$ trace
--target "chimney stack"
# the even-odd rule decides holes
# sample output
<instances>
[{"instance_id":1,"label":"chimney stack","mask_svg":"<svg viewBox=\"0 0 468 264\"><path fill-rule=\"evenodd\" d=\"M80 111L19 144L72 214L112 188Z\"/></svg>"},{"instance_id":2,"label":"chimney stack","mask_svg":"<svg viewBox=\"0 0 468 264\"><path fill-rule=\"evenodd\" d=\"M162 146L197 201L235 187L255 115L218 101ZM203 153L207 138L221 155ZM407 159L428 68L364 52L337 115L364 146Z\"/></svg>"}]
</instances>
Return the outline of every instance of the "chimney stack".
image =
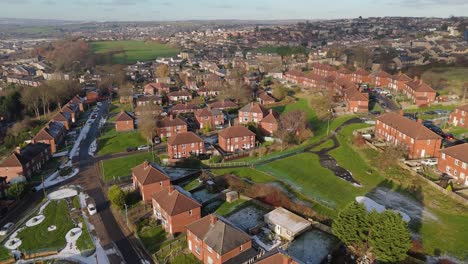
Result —
<instances>
[{"instance_id":1,"label":"chimney stack","mask_svg":"<svg viewBox=\"0 0 468 264\"><path fill-rule=\"evenodd\" d=\"M213 225L218 221L218 217L212 214L210 217L210 224Z\"/></svg>"},{"instance_id":2,"label":"chimney stack","mask_svg":"<svg viewBox=\"0 0 468 264\"><path fill-rule=\"evenodd\" d=\"M173 185L171 183L168 188L170 188L168 190L169 194L172 194L174 191L175 190Z\"/></svg>"}]
</instances>

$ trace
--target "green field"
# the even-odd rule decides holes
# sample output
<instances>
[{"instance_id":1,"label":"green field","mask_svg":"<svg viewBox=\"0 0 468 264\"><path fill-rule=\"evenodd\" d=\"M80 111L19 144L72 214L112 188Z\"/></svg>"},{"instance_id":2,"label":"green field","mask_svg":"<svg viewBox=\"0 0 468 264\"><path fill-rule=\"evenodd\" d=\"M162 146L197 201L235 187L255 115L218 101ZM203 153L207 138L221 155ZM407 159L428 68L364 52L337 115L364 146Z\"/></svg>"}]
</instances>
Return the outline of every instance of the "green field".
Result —
<instances>
[{"instance_id":1,"label":"green field","mask_svg":"<svg viewBox=\"0 0 468 264\"><path fill-rule=\"evenodd\" d=\"M146 160L153 161L153 153L149 152L144 152L146 153L141 153L133 155L126 157L106 160L102 162L102 166L104 177L104 181L107 181L123 177L127 177L131 175L131 169L136 166L140 164Z\"/></svg>"},{"instance_id":2,"label":"green field","mask_svg":"<svg viewBox=\"0 0 468 264\"><path fill-rule=\"evenodd\" d=\"M52 251L53 250L61 249L66 245L65 234L75 226L70 217L69 210L65 200L61 200L59 201L52 201L44 210L44 214L45 218L43 222L35 226L26 228L19 233L18 236L22 241L20 249L27 251L48 250ZM47 228L52 225L54 225L58 228L53 232L49 232Z\"/></svg>"},{"instance_id":3,"label":"green field","mask_svg":"<svg viewBox=\"0 0 468 264\"><path fill-rule=\"evenodd\" d=\"M423 80L434 88L443 88L443 92L451 92L459 95L463 95L463 86L468 84L468 68L464 67L432 67L424 72L422 76Z\"/></svg>"},{"instance_id":4,"label":"green field","mask_svg":"<svg viewBox=\"0 0 468 264\"><path fill-rule=\"evenodd\" d=\"M81 221L83 228L81 236L78 239L76 243L77 248L82 252L88 250L93 250L95 247L87 226L85 221L82 217Z\"/></svg>"},{"instance_id":5,"label":"green field","mask_svg":"<svg viewBox=\"0 0 468 264\"><path fill-rule=\"evenodd\" d=\"M147 144L147 141L142 137L138 131L124 132L117 132L113 126L108 126L104 133L98 138L98 150L97 155L103 155L116 153L125 152L128 147L136 147Z\"/></svg>"},{"instance_id":6,"label":"green field","mask_svg":"<svg viewBox=\"0 0 468 264\"><path fill-rule=\"evenodd\" d=\"M138 61L148 61L153 60L159 57L171 57L177 55L180 51L176 48L174 48L167 45L148 41L146 42L142 41L137 41L131 40L127 41L104 41L92 42L90 43L92 50L96 53L105 53L117 51L124 51L113 55L113 59L115 63L122 64L132 64Z\"/></svg>"}]
</instances>

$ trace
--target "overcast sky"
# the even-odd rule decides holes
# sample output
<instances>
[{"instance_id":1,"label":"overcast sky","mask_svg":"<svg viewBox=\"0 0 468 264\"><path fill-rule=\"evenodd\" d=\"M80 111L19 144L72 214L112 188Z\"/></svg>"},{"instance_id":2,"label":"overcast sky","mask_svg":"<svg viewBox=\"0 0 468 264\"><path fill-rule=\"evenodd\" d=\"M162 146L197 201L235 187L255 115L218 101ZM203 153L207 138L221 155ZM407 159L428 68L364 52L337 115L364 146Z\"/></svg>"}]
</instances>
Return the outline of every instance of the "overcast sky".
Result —
<instances>
[{"instance_id":1,"label":"overcast sky","mask_svg":"<svg viewBox=\"0 0 468 264\"><path fill-rule=\"evenodd\" d=\"M366 17L373 16L428 16L447 17L453 15L457 16L468 15L468 0L333 0L329 1L319 0L0 0L0 17L62 19L68 20L125 21L140 21L206 19L317 19Z\"/></svg>"}]
</instances>

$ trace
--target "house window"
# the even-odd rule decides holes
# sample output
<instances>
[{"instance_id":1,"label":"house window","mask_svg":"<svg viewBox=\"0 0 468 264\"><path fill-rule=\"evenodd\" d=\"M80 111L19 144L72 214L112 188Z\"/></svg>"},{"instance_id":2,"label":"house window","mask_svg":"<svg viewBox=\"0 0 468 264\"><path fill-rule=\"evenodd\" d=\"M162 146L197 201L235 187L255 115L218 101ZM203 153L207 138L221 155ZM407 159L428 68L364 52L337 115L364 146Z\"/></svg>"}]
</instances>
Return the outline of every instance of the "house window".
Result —
<instances>
[{"instance_id":1,"label":"house window","mask_svg":"<svg viewBox=\"0 0 468 264\"><path fill-rule=\"evenodd\" d=\"M191 147L193 148L195 144L193 143L191 143Z\"/></svg>"},{"instance_id":2,"label":"house window","mask_svg":"<svg viewBox=\"0 0 468 264\"><path fill-rule=\"evenodd\" d=\"M446 154L444 153L442 153L442 159L445 160L446 158Z\"/></svg>"},{"instance_id":3,"label":"house window","mask_svg":"<svg viewBox=\"0 0 468 264\"><path fill-rule=\"evenodd\" d=\"M238 142L238 138L234 138L236 139L233 141Z\"/></svg>"},{"instance_id":4,"label":"house window","mask_svg":"<svg viewBox=\"0 0 468 264\"><path fill-rule=\"evenodd\" d=\"M189 210L189 215L192 215L192 210Z\"/></svg>"},{"instance_id":5,"label":"house window","mask_svg":"<svg viewBox=\"0 0 468 264\"><path fill-rule=\"evenodd\" d=\"M431 141L432 140L427 140L427 145L430 145Z\"/></svg>"},{"instance_id":6,"label":"house window","mask_svg":"<svg viewBox=\"0 0 468 264\"><path fill-rule=\"evenodd\" d=\"M186 145L184 144L182 144L182 148L185 149Z\"/></svg>"},{"instance_id":7,"label":"house window","mask_svg":"<svg viewBox=\"0 0 468 264\"><path fill-rule=\"evenodd\" d=\"M200 254L200 250L198 246L195 246L195 251L199 256Z\"/></svg>"},{"instance_id":8,"label":"house window","mask_svg":"<svg viewBox=\"0 0 468 264\"><path fill-rule=\"evenodd\" d=\"M411 138L411 143L414 144L414 140L415 139Z\"/></svg>"},{"instance_id":9,"label":"house window","mask_svg":"<svg viewBox=\"0 0 468 264\"><path fill-rule=\"evenodd\" d=\"M456 169L454 172L454 176L457 176L457 172L458 173Z\"/></svg>"},{"instance_id":10,"label":"house window","mask_svg":"<svg viewBox=\"0 0 468 264\"><path fill-rule=\"evenodd\" d=\"M455 161L455 165L459 166L459 160L457 158Z\"/></svg>"},{"instance_id":11,"label":"house window","mask_svg":"<svg viewBox=\"0 0 468 264\"><path fill-rule=\"evenodd\" d=\"M207 247L208 252L212 253L212 248L208 246Z\"/></svg>"},{"instance_id":12,"label":"house window","mask_svg":"<svg viewBox=\"0 0 468 264\"><path fill-rule=\"evenodd\" d=\"M243 245L240 246L240 251L243 251Z\"/></svg>"},{"instance_id":13,"label":"house window","mask_svg":"<svg viewBox=\"0 0 468 264\"><path fill-rule=\"evenodd\" d=\"M159 182L159 183L162 188L163 183L161 182Z\"/></svg>"},{"instance_id":14,"label":"house window","mask_svg":"<svg viewBox=\"0 0 468 264\"><path fill-rule=\"evenodd\" d=\"M467 165L464 161L462 164L462 168L465 169L467 168Z\"/></svg>"}]
</instances>

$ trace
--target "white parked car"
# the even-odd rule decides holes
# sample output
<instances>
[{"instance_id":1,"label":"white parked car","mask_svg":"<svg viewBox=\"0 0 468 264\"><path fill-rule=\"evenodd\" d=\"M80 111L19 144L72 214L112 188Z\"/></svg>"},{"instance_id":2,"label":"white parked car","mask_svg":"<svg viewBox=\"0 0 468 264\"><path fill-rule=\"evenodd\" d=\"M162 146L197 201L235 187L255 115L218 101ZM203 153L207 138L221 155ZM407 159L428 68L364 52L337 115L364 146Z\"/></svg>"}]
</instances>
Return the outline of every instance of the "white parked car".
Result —
<instances>
[{"instance_id":1,"label":"white parked car","mask_svg":"<svg viewBox=\"0 0 468 264\"><path fill-rule=\"evenodd\" d=\"M14 225L15 224L10 222L6 224L0 229L0 236L5 236L13 227Z\"/></svg>"},{"instance_id":2,"label":"white parked car","mask_svg":"<svg viewBox=\"0 0 468 264\"><path fill-rule=\"evenodd\" d=\"M136 149L141 150L147 150L151 147L147 145L143 145L141 146L140 146Z\"/></svg>"},{"instance_id":3,"label":"white parked car","mask_svg":"<svg viewBox=\"0 0 468 264\"><path fill-rule=\"evenodd\" d=\"M438 160L434 158L430 159L426 159L422 161L421 160L421 164L425 165L426 166L434 166L438 164Z\"/></svg>"},{"instance_id":4,"label":"white parked car","mask_svg":"<svg viewBox=\"0 0 468 264\"><path fill-rule=\"evenodd\" d=\"M96 214L97 212L96 208L94 204L88 204L87 207L89 214L92 215Z\"/></svg>"}]
</instances>

